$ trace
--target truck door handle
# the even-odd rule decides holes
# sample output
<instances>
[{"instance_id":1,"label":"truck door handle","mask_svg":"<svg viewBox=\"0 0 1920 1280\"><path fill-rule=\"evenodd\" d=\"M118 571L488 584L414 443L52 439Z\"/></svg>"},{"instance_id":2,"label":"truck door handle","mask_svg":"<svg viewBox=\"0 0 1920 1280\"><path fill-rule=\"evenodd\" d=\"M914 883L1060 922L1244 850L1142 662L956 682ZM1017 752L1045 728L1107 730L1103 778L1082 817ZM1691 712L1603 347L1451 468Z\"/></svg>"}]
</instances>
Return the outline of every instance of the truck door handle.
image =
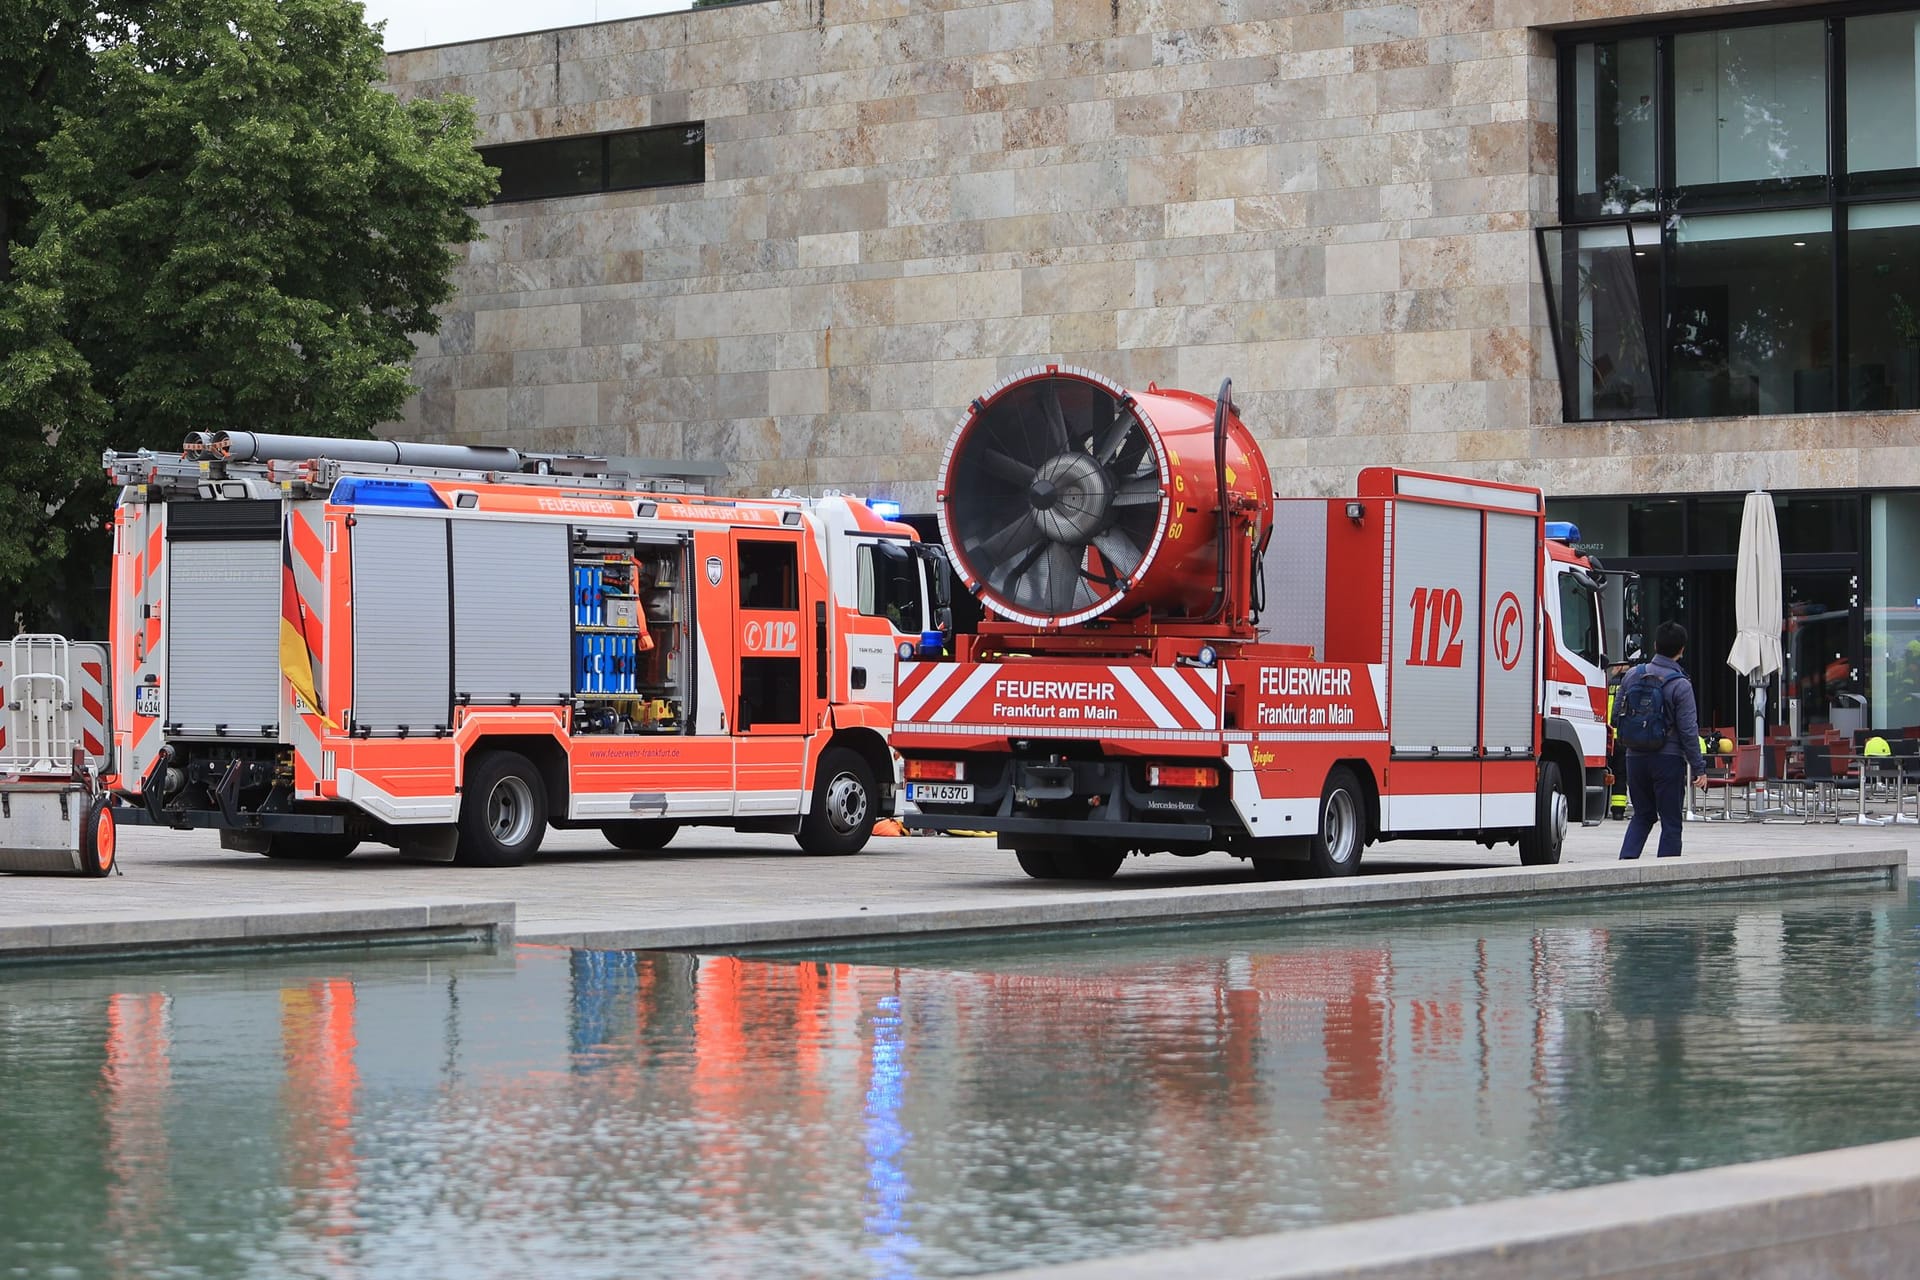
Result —
<instances>
[{"instance_id":1,"label":"truck door handle","mask_svg":"<svg viewBox=\"0 0 1920 1280\"><path fill-rule=\"evenodd\" d=\"M867 669L863 666L855 666L851 668L850 681L850 687L854 690L864 690L867 686Z\"/></svg>"}]
</instances>

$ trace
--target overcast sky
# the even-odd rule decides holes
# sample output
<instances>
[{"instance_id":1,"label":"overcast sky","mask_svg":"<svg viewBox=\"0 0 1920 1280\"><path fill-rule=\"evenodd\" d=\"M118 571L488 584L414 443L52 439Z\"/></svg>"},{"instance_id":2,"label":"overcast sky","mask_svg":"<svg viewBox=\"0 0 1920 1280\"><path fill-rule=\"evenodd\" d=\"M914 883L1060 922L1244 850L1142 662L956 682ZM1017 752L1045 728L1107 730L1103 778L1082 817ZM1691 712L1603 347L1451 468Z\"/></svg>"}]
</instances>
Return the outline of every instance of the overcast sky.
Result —
<instances>
[{"instance_id":1,"label":"overcast sky","mask_svg":"<svg viewBox=\"0 0 1920 1280\"><path fill-rule=\"evenodd\" d=\"M363 0L368 22L385 21L384 44L389 51L488 38L508 34L583 24L597 21L685 9L691 0L539 0L538 4L519 0Z\"/></svg>"}]
</instances>

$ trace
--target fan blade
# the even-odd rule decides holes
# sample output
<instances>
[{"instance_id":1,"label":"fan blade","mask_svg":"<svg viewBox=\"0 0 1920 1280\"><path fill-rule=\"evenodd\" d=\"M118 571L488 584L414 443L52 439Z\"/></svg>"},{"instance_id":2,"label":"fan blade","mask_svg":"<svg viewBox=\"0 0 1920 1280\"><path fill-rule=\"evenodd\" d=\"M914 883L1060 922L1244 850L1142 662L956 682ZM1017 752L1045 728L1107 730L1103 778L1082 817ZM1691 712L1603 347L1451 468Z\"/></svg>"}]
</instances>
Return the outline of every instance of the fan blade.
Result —
<instances>
[{"instance_id":1,"label":"fan blade","mask_svg":"<svg viewBox=\"0 0 1920 1280\"><path fill-rule=\"evenodd\" d=\"M1048 443L1054 454L1069 452L1070 441L1056 386L1050 379L1042 390L1041 403L1048 428Z\"/></svg>"},{"instance_id":2,"label":"fan blade","mask_svg":"<svg viewBox=\"0 0 1920 1280\"><path fill-rule=\"evenodd\" d=\"M1113 407L1110 401L1102 401L1111 419L1105 429L1095 433L1095 446L1093 455L1103 466L1112 462L1121 446L1126 440L1133 421L1130 415L1123 416L1113 413Z\"/></svg>"},{"instance_id":3,"label":"fan blade","mask_svg":"<svg viewBox=\"0 0 1920 1280\"><path fill-rule=\"evenodd\" d=\"M1142 549L1121 530L1109 529L1096 536L1092 543L1105 560L1114 577L1129 579L1139 567L1144 555Z\"/></svg>"},{"instance_id":4,"label":"fan blade","mask_svg":"<svg viewBox=\"0 0 1920 1280\"><path fill-rule=\"evenodd\" d=\"M1047 554L1047 586L1050 611L1057 615L1071 612L1080 585L1083 550L1078 546L1066 543L1053 543Z\"/></svg>"},{"instance_id":5,"label":"fan blade","mask_svg":"<svg viewBox=\"0 0 1920 1280\"><path fill-rule=\"evenodd\" d=\"M992 448L983 448L976 451L981 467L995 476L1024 490L1033 481L1035 468L1030 464L1022 462L1007 454Z\"/></svg>"},{"instance_id":6,"label":"fan blade","mask_svg":"<svg viewBox=\"0 0 1920 1280\"><path fill-rule=\"evenodd\" d=\"M1115 476L1123 479L1134 474L1148 454L1149 442L1146 430L1132 414L1123 417L1131 429L1109 469Z\"/></svg>"},{"instance_id":7,"label":"fan blade","mask_svg":"<svg viewBox=\"0 0 1920 1280\"><path fill-rule=\"evenodd\" d=\"M1000 592L1004 595L1014 595L1013 584L1035 566L1051 543L1043 537L1038 537L1035 541L1023 548L1020 554L1008 560L1006 570L1001 576Z\"/></svg>"},{"instance_id":8,"label":"fan blade","mask_svg":"<svg viewBox=\"0 0 1920 1280\"><path fill-rule=\"evenodd\" d=\"M973 556L981 562L984 569L988 572L1005 557L1026 547L1030 539L1039 535L1039 530L1033 522L1029 511L1023 510L1011 523L972 549Z\"/></svg>"},{"instance_id":9,"label":"fan blade","mask_svg":"<svg viewBox=\"0 0 1920 1280\"><path fill-rule=\"evenodd\" d=\"M1122 485L1115 493L1113 500L1114 506L1124 506L1148 504L1156 504L1161 500L1162 492L1157 475L1149 475L1134 479Z\"/></svg>"}]
</instances>

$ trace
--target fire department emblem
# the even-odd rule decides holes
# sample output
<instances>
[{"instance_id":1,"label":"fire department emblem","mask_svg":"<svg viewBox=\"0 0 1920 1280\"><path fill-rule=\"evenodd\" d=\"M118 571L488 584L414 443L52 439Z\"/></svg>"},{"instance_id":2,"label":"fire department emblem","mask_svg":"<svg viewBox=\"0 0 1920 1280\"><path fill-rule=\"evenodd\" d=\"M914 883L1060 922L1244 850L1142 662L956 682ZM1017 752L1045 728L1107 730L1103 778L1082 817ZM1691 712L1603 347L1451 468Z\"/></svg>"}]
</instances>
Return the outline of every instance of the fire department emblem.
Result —
<instances>
[{"instance_id":1,"label":"fire department emblem","mask_svg":"<svg viewBox=\"0 0 1920 1280\"><path fill-rule=\"evenodd\" d=\"M720 557L709 557L705 563L706 577L710 584L717 587L721 584L723 573L723 563Z\"/></svg>"}]
</instances>

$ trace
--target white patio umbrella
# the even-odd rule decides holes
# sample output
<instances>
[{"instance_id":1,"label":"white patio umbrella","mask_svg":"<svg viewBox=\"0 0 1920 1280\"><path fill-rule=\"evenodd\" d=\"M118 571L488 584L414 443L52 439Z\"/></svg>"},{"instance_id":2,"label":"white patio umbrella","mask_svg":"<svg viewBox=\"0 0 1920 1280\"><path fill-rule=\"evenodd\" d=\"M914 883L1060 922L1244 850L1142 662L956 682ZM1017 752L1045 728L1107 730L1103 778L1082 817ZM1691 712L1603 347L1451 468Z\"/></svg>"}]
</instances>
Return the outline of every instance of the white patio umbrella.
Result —
<instances>
[{"instance_id":1,"label":"white patio umbrella","mask_svg":"<svg viewBox=\"0 0 1920 1280\"><path fill-rule=\"evenodd\" d=\"M1756 744L1764 741L1765 682L1782 668L1781 630L1783 620L1781 566L1777 525L1771 494L1758 489L1746 496L1736 567L1735 606L1737 633L1726 663L1749 680L1754 695Z\"/></svg>"}]
</instances>

